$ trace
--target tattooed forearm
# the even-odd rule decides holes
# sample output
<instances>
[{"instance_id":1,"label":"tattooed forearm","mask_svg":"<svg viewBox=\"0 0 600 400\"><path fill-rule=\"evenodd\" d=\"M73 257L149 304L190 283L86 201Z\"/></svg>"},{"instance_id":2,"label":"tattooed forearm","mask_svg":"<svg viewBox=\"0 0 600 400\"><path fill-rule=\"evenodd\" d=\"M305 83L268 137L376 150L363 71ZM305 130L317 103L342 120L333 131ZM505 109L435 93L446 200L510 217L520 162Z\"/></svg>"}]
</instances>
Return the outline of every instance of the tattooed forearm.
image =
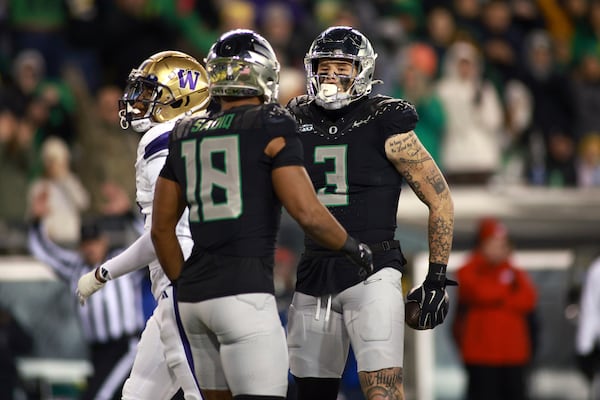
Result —
<instances>
[{"instance_id":1,"label":"tattooed forearm","mask_svg":"<svg viewBox=\"0 0 600 400\"><path fill-rule=\"evenodd\" d=\"M372 372L360 372L359 375L360 382L367 400L403 400L404 398L402 382L403 384L403 375L402 368L390 368Z\"/></svg>"},{"instance_id":2,"label":"tattooed forearm","mask_svg":"<svg viewBox=\"0 0 600 400\"><path fill-rule=\"evenodd\" d=\"M453 203L448 186L439 169L433 167L424 174L418 174L422 171L415 171L415 173L408 172L403 175L406 181L416 195L429 209L428 236L429 239L430 261L438 263L447 264L452 246L454 219Z\"/></svg>"},{"instance_id":3,"label":"tattooed forearm","mask_svg":"<svg viewBox=\"0 0 600 400\"><path fill-rule=\"evenodd\" d=\"M430 261L438 263L447 264L452 246L453 232L453 217L451 213L447 213L450 215L431 215L429 222L429 241Z\"/></svg>"},{"instance_id":4,"label":"tattooed forearm","mask_svg":"<svg viewBox=\"0 0 600 400\"><path fill-rule=\"evenodd\" d=\"M431 173L426 176L426 180L428 184L430 184L438 195L442 193L447 190L447 185L444 179L439 171L435 170L432 170Z\"/></svg>"},{"instance_id":5,"label":"tattooed forearm","mask_svg":"<svg viewBox=\"0 0 600 400\"><path fill-rule=\"evenodd\" d=\"M414 175L409 173L404 175L406 181L420 200L427 205L430 211L429 215L428 230L430 257L430 261L438 263L447 264L451 249L453 236L454 218L453 204L450 192L446 182L442 175L437 168L433 168L423 175Z\"/></svg>"},{"instance_id":6,"label":"tattooed forearm","mask_svg":"<svg viewBox=\"0 0 600 400\"><path fill-rule=\"evenodd\" d=\"M407 172L403 174L404 179L411 188L417 197L422 201L426 203L426 198L424 194L421 189L421 183L414 179L414 178L412 174L408 172Z\"/></svg>"},{"instance_id":7,"label":"tattooed forearm","mask_svg":"<svg viewBox=\"0 0 600 400\"><path fill-rule=\"evenodd\" d=\"M441 171L417 137L413 131L403 134L399 134L389 138L386 144L386 155L416 195L429 209L428 235L430 251L430 261L440 263L447 264L451 248L454 223L454 213L452 197L448 186Z\"/></svg>"},{"instance_id":8,"label":"tattooed forearm","mask_svg":"<svg viewBox=\"0 0 600 400\"><path fill-rule=\"evenodd\" d=\"M430 168L424 176L424 182L419 181L411 172L409 167L404 172L403 176L408 184L412 189L419 199L428 205L431 203L431 198L424 193L432 190L438 196L447 196L448 191L448 187L440 171L436 168Z\"/></svg>"}]
</instances>

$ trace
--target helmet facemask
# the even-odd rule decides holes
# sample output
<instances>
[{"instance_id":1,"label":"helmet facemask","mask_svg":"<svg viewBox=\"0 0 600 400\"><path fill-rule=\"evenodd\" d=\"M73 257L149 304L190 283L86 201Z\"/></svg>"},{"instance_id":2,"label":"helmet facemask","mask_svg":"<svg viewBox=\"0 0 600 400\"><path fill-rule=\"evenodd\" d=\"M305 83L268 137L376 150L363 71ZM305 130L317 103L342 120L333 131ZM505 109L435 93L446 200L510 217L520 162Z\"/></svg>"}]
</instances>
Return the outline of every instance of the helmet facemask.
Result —
<instances>
[{"instance_id":1,"label":"helmet facemask","mask_svg":"<svg viewBox=\"0 0 600 400\"><path fill-rule=\"evenodd\" d=\"M307 76L307 90L309 97L314 98L317 105L327 109L338 109L346 106L352 102L371 92L376 55L373 51L371 44L366 37L351 27L334 27L326 30L314 41L305 58L305 68ZM336 60L352 62L352 75L336 74L342 87L328 83L324 83L326 75L318 74L319 63L326 60Z\"/></svg>"},{"instance_id":2,"label":"helmet facemask","mask_svg":"<svg viewBox=\"0 0 600 400\"><path fill-rule=\"evenodd\" d=\"M352 100L352 94L354 92L354 87L356 80L357 63L350 59L345 59L317 58L311 62L311 72L310 85L315 89L315 100L318 105L326 109L339 109L349 104ZM347 73L329 72L319 67L320 64L325 64L330 63L340 65L336 60L347 62L345 69L350 71L341 71ZM338 66L335 71L339 70Z\"/></svg>"},{"instance_id":3,"label":"helmet facemask","mask_svg":"<svg viewBox=\"0 0 600 400\"><path fill-rule=\"evenodd\" d=\"M170 90L167 88L160 88L160 84L153 80L142 77L139 70L134 69L130 74L130 78L123 96L119 102L119 113L121 117L121 128L126 129L130 124L135 131L141 133L146 131L159 122L153 120L152 116L154 112L157 101L160 96L159 90Z\"/></svg>"}]
</instances>

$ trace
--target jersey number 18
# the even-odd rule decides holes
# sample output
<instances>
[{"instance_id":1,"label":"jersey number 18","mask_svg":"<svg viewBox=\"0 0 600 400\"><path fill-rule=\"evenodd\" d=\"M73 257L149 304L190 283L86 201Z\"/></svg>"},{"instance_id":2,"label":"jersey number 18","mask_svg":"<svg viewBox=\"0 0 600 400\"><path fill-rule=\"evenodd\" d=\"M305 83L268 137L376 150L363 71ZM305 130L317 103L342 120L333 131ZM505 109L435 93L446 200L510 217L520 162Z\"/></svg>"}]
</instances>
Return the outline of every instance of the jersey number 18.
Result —
<instances>
[{"instance_id":1,"label":"jersey number 18","mask_svg":"<svg viewBox=\"0 0 600 400\"><path fill-rule=\"evenodd\" d=\"M195 140L186 141L182 142L182 155L184 159L186 175L186 196L190 209L190 222L203 222L238 218L242 212L241 178L239 148L239 139L237 135L214 137L205 137L199 143ZM223 169L213 165L214 154L219 154L224 161ZM223 200L216 202L213 193L214 189L224 192ZM196 176L200 170L200 179Z\"/></svg>"}]
</instances>

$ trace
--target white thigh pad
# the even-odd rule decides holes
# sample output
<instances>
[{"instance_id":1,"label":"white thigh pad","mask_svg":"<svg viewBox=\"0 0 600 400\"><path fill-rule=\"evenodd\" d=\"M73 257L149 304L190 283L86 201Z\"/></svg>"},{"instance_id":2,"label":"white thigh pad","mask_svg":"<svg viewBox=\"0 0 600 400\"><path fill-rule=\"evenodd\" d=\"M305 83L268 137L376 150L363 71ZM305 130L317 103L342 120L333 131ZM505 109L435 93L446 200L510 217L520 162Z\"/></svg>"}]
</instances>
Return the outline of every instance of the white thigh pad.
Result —
<instances>
[{"instance_id":1,"label":"white thigh pad","mask_svg":"<svg viewBox=\"0 0 600 400\"><path fill-rule=\"evenodd\" d=\"M179 303L183 321L184 308L196 307L197 320L189 324L184 322L194 353L199 355L198 361L207 364L200 358L202 353L214 358L213 350L220 352L220 369L226 378L226 383L234 396L242 394L268 396L285 396L287 391L288 359L285 342L285 334L278 315L274 295L262 293L250 293L234 296L230 296L203 301L199 303ZM211 387L206 384L218 384L218 382L209 382L201 367L198 376L201 388L210 389L223 389L219 387ZM197 333L200 340L191 340ZM204 349L193 349L196 345L204 347Z\"/></svg>"},{"instance_id":2,"label":"white thigh pad","mask_svg":"<svg viewBox=\"0 0 600 400\"><path fill-rule=\"evenodd\" d=\"M349 349L349 339L344 326L341 313L332 309L327 295L320 300L316 297L297 292L294 297L288 313L288 335L287 339L290 362L290 369L293 375L300 377L340 378L344 369Z\"/></svg>"},{"instance_id":3,"label":"white thigh pad","mask_svg":"<svg viewBox=\"0 0 600 400\"><path fill-rule=\"evenodd\" d=\"M339 295L338 299L343 306L343 317L357 361L358 371L375 371L386 368L403 367L404 333L404 300L401 285L401 272L391 268L384 268L366 280L346 290Z\"/></svg>"}]
</instances>

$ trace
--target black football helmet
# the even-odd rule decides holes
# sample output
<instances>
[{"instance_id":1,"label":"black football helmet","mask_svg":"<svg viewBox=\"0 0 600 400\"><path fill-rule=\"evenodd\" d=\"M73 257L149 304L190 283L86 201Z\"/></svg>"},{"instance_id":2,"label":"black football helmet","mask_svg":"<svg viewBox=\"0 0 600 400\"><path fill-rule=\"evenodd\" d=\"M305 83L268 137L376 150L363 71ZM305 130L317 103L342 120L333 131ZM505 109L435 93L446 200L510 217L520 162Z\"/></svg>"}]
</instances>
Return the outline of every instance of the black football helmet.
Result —
<instances>
[{"instance_id":1,"label":"black football helmet","mask_svg":"<svg viewBox=\"0 0 600 400\"><path fill-rule=\"evenodd\" d=\"M223 34L211 48L205 60L209 81L209 91L212 96L226 96L241 97L262 96L266 103L277 102L280 65L272 48L268 41L254 31L245 29L236 29Z\"/></svg>"},{"instance_id":2,"label":"black football helmet","mask_svg":"<svg viewBox=\"0 0 600 400\"><path fill-rule=\"evenodd\" d=\"M377 57L369 40L360 32L352 27L344 26L335 26L325 30L314 40L304 60L307 82L307 90L309 97L314 98L317 104L327 109L338 109L361 97L370 93L372 89L375 61ZM337 90L333 92L321 86L324 77L317 74L319 61L323 59L341 59L351 61L356 71L355 76L340 76L340 79L348 81L347 88L343 91Z\"/></svg>"}]
</instances>

